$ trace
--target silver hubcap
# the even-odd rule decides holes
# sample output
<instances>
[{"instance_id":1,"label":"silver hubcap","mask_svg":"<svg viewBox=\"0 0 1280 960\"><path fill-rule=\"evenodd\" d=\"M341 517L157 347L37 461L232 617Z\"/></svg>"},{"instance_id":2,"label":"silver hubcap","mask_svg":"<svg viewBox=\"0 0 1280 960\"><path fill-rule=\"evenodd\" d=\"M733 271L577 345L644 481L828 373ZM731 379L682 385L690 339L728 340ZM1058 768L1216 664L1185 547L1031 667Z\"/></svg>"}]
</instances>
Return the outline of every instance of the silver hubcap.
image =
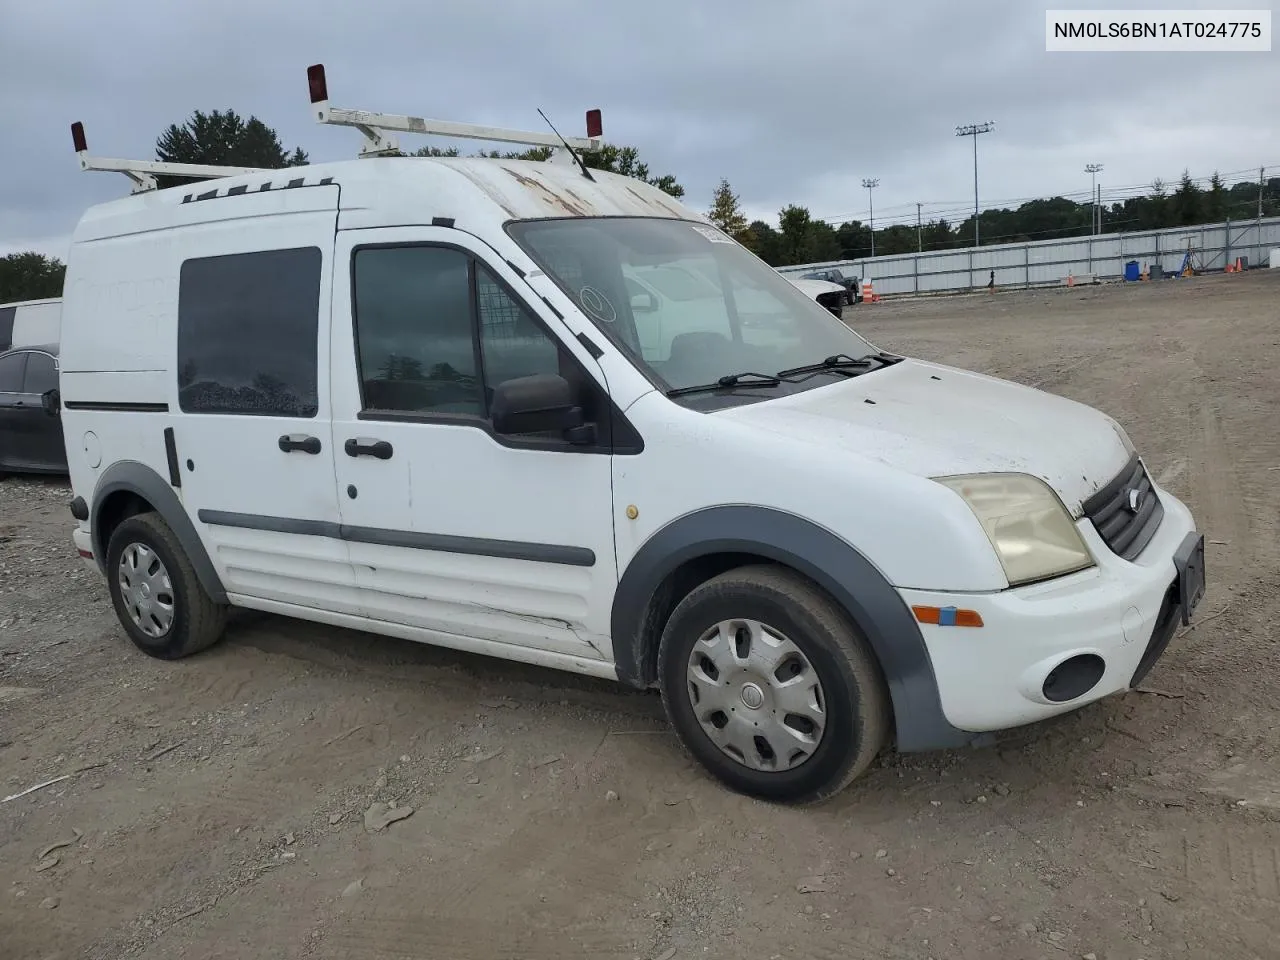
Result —
<instances>
[{"instance_id":1,"label":"silver hubcap","mask_svg":"<svg viewBox=\"0 0 1280 960\"><path fill-rule=\"evenodd\" d=\"M815 669L797 646L782 633L758 621L737 619L717 623L694 644L687 667L688 692L695 714L705 733L727 755L751 769L774 772L791 769L805 762L819 746L825 729L825 699Z\"/></svg>"},{"instance_id":2,"label":"silver hubcap","mask_svg":"<svg viewBox=\"0 0 1280 960\"><path fill-rule=\"evenodd\" d=\"M170 577L163 563L155 552L143 543L131 543L123 550L118 569L118 583L123 604L134 624L149 637L158 638L166 634L172 625L174 616L174 599Z\"/></svg>"}]
</instances>

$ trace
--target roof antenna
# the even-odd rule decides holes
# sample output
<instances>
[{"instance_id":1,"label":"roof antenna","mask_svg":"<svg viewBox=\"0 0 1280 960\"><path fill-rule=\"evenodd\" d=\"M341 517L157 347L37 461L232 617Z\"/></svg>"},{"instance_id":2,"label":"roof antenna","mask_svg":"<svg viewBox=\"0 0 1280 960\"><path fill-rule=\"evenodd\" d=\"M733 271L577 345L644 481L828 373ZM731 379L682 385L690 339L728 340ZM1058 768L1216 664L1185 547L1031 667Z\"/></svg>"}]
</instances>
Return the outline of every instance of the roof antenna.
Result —
<instances>
[{"instance_id":1,"label":"roof antenna","mask_svg":"<svg viewBox=\"0 0 1280 960\"><path fill-rule=\"evenodd\" d=\"M577 163L585 177L590 181L595 182L593 177L586 166L582 159L559 132L542 110L538 107L538 112L540 115L563 144L565 148Z\"/></svg>"}]
</instances>

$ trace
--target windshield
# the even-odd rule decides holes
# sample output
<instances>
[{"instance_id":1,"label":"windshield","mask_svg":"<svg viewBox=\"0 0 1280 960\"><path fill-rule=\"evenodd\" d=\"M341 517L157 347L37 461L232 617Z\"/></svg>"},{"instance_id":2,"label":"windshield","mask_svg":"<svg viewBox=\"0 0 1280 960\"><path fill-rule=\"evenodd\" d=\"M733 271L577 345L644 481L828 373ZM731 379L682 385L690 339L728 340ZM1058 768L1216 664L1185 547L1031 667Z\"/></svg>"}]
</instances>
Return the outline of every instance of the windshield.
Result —
<instances>
[{"instance_id":1,"label":"windshield","mask_svg":"<svg viewBox=\"0 0 1280 960\"><path fill-rule=\"evenodd\" d=\"M687 221L650 218L577 218L518 222L507 228L515 240L618 347L665 390L716 382L721 378L748 371L771 375L788 368L820 362L833 355L864 356L876 350L832 314L759 259L715 229ZM821 377L805 382L804 389L830 382Z\"/></svg>"}]
</instances>

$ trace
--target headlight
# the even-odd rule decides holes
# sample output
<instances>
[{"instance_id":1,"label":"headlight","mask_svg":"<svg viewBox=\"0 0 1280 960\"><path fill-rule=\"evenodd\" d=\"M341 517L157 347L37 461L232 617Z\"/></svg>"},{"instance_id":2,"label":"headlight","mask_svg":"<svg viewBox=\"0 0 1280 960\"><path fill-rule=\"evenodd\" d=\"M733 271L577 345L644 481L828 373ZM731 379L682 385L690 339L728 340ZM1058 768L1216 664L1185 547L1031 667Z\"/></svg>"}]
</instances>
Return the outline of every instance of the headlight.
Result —
<instances>
[{"instance_id":1,"label":"headlight","mask_svg":"<svg viewBox=\"0 0 1280 960\"><path fill-rule=\"evenodd\" d=\"M1094 561L1060 499L1046 483L1030 475L1011 473L982 474L933 478L960 495L979 519L999 558L1011 586L1071 573L1093 565Z\"/></svg>"}]
</instances>

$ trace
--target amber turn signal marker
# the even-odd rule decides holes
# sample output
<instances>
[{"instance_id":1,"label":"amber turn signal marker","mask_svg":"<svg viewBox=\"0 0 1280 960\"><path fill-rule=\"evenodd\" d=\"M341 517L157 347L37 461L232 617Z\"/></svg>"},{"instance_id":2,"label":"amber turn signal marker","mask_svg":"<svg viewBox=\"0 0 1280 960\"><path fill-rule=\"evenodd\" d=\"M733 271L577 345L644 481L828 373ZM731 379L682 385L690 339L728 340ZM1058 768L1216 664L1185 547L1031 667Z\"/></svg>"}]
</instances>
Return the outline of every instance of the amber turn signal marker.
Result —
<instances>
[{"instance_id":1,"label":"amber turn signal marker","mask_svg":"<svg viewBox=\"0 0 1280 960\"><path fill-rule=\"evenodd\" d=\"M917 605L911 608L918 622L926 624L943 626L982 627L983 623L981 616L977 611L952 607L921 606Z\"/></svg>"}]
</instances>

